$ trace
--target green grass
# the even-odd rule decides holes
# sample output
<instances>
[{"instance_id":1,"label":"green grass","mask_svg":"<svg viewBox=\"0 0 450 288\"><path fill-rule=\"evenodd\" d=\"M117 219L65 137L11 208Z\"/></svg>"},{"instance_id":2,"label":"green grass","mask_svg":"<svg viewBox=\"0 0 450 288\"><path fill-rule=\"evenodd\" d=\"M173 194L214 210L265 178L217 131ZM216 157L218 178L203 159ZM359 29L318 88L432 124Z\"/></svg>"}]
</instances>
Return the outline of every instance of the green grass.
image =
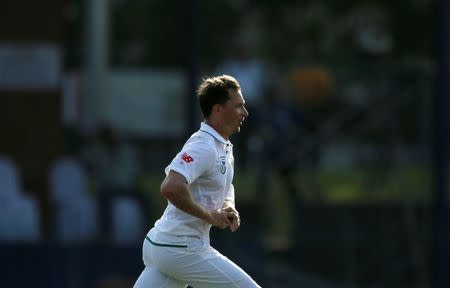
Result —
<instances>
[{"instance_id":1,"label":"green grass","mask_svg":"<svg viewBox=\"0 0 450 288\"><path fill-rule=\"evenodd\" d=\"M434 194L433 176L429 167L409 166L407 167L394 167L388 170L374 169L346 169L331 171L322 170L320 171L297 171L296 176L297 183L301 191L301 197L304 202L351 203L430 203ZM279 189L284 189L281 184L282 180L276 175L271 175L267 180L274 194ZM245 187L249 185L248 181L241 183L236 180L236 186ZM448 197L450 200L450 181L448 181ZM450 180L450 169L448 178Z\"/></svg>"},{"instance_id":2,"label":"green grass","mask_svg":"<svg viewBox=\"0 0 450 288\"><path fill-rule=\"evenodd\" d=\"M346 202L363 203L372 202L378 203L389 202L389 203L408 202L421 203L430 201L433 189L431 183L431 176L429 171L415 167L399 167L386 171L361 169L357 169L335 172L322 172L317 174L317 179L323 188L327 201L332 202Z\"/></svg>"}]
</instances>

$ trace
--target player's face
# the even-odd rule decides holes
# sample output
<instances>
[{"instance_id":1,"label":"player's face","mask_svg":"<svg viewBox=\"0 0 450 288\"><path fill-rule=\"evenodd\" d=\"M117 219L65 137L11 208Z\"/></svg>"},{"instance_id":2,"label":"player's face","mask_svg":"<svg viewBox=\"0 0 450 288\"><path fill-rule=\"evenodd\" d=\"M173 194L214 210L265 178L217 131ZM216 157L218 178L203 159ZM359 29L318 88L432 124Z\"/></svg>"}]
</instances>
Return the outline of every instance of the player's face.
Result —
<instances>
[{"instance_id":1,"label":"player's face","mask_svg":"<svg viewBox=\"0 0 450 288\"><path fill-rule=\"evenodd\" d=\"M245 103L240 88L239 90L229 89L229 93L230 99L223 105L224 127L230 136L235 133L239 132L242 125L245 119L249 114L245 107Z\"/></svg>"}]
</instances>

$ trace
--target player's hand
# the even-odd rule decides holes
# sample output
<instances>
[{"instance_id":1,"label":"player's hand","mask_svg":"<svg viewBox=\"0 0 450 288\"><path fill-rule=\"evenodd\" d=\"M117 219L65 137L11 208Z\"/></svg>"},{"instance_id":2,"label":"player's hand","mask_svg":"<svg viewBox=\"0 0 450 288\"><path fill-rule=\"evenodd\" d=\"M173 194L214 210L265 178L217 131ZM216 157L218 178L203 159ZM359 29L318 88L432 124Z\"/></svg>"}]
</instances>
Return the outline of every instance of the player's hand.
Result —
<instances>
[{"instance_id":1,"label":"player's hand","mask_svg":"<svg viewBox=\"0 0 450 288\"><path fill-rule=\"evenodd\" d=\"M232 213L230 217L228 219L230 223L229 222L229 227L231 232L234 232L239 228L240 224L240 216L238 212L234 207L230 206L228 207L222 209L222 210L227 212L231 212Z\"/></svg>"},{"instance_id":2,"label":"player's hand","mask_svg":"<svg viewBox=\"0 0 450 288\"><path fill-rule=\"evenodd\" d=\"M233 212L225 211L224 209L220 209L218 210L210 211L211 217L210 223L214 226L218 226L221 230L227 228L230 224L230 220L228 220L233 218Z\"/></svg>"}]
</instances>

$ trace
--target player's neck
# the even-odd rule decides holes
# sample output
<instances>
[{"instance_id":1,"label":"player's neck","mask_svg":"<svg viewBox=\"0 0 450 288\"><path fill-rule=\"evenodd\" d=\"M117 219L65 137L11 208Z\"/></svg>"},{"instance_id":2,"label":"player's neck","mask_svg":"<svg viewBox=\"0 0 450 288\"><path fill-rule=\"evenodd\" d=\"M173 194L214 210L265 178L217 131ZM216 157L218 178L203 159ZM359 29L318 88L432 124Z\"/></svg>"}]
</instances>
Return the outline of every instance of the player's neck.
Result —
<instances>
[{"instance_id":1,"label":"player's neck","mask_svg":"<svg viewBox=\"0 0 450 288\"><path fill-rule=\"evenodd\" d=\"M220 135L226 140L230 139L229 138L229 134L227 133L226 132L224 128L223 130L223 125L220 124L219 121L218 121L214 119L208 118L209 119L205 119L205 123L209 125L211 127Z\"/></svg>"}]
</instances>

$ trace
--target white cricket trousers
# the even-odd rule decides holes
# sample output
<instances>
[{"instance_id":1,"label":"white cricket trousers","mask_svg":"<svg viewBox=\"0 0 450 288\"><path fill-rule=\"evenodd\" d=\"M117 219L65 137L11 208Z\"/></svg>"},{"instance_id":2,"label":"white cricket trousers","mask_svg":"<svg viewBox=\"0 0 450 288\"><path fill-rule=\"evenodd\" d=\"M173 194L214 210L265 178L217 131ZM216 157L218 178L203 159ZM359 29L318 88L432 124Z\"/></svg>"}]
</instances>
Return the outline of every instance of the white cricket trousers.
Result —
<instances>
[{"instance_id":1,"label":"white cricket trousers","mask_svg":"<svg viewBox=\"0 0 450 288\"><path fill-rule=\"evenodd\" d=\"M185 288L188 284L194 288L247 288L260 287L251 277L238 266L209 245L197 238L173 236L162 233L153 228L149 233L144 241L143 248L143 259L145 267L143 271L135 283L134 288L170 288L181 287Z\"/></svg>"}]
</instances>

